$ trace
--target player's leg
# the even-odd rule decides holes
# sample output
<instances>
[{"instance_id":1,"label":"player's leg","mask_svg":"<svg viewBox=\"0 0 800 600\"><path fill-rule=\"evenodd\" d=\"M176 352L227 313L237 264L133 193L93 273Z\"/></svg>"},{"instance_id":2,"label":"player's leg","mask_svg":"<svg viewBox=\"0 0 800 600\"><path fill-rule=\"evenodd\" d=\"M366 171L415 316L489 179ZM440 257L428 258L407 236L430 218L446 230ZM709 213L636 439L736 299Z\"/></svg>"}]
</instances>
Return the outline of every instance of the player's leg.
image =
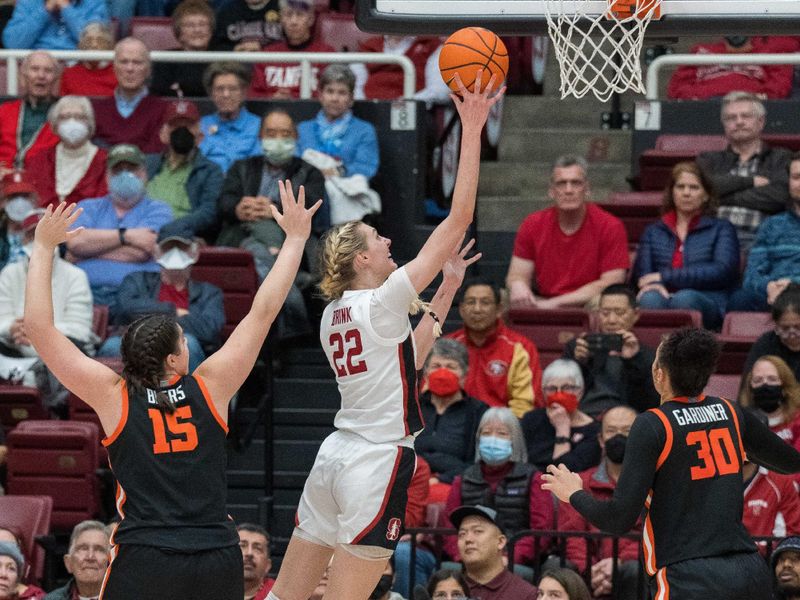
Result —
<instances>
[{"instance_id":1,"label":"player's leg","mask_svg":"<svg viewBox=\"0 0 800 600\"><path fill-rule=\"evenodd\" d=\"M279 600L307 600L317 586L325 571L334 552L332 547L311 541L302 537L302 533L297 531L292 536L282 563L278 578L268 598Z\"/></svg>"},{"instance_id":2,"label":"player's leg","mask_svg":"<svg viewBox=\"0 0 800 600\"><path fill-rule=\"evenodd\" d=\"M182 582L182 589L177 598L192 598L192 600L241 600L244 594L242 551L238 545L219 549L215 549L189 554L178 555L180 560L175 564L180 565L180 571L175 573L175 580Z\"/></svg>"},{"instance_id":3,"label":"player's leg","mask_svg":"<svg viewBox=\"0 0 800 600\"><path fill-rule=\"evenodd\" d=\"M327 588L322 600L340 600L344 598L355 600L367 600L372 593L385 569L392 551L378 546L363 546L342 544L337 546L335 550Z\"/></svg>"},{"instance_id":4,"label":"player's leg","mask_svg":"<svg viewBox=\"0 0 800 600\"><path fill-rule=\"evenodd\" d=\"M722 556L685 560L660 569L651 581L652 597L656 599L665 598L689 599L698 598L714 598L714 600L771 600L771 581L765 560L756 552L730 554Z\"/></svg>"}]
</instances>

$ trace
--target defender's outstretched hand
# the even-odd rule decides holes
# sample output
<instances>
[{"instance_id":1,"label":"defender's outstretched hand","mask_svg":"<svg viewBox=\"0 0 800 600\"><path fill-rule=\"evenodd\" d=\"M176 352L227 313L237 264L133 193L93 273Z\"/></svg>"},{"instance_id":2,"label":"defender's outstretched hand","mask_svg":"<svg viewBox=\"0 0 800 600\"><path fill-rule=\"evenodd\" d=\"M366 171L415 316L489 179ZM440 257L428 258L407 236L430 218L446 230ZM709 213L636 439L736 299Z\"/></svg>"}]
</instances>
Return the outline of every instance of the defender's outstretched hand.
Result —
<instances>
[{"instance_id":1,"label":"defender's outstretched hand","mask_svg":"<svg viewBox=\"0 0 800 600\"><path fill-rule=\"evenodd\" d=\"M288 237L299 237L305 240L310 236L312 218L323 202L321 198L311 208L305 208L305 191L303 186L299 186L297 200L294 194L291 182L288 178L285 182L279 181L278 183L282 209L280 212L272 203L270 207L274 219L284 231Z\"/></svg>"},{"instance_id":2,"label":"defender's outstretched hand","mask_svg":"<svg viewBox=\"0 0 800 600\"><path fill-rule=\"evenodd\" d=\"M34 242L50 250L70 239L82 231L82 227L73 230L69 230L83 210L74 204L61 203L55 208L48 206L36 228Z\"/></svg>"},{"instance_id":3,"label":"defender's outstretched hand","mask_svg":"<svg viewBox=\"0 0 800 600\"><path fill-rule=\"evenodd\" d=\"M583 483L579 474L571 472L563 463L557 467L552 464L547 467L547 473L543 474L542 479L546 482L541 485L541 489L550 491L563 502L568 502L572 494L583 489Z\"/></svg>"},{"instance_id":4,"label":"defender's outstretched hand","mask_svg":"<svg viewBox=\"0 0 800 600\"><path fill-rule=\"evenodd\" d=\"M462 127L465 131L476 128L480 131L485 123L490 110L504 95L506 87L502 87L496 94L491 95L496 83L496 74L492 75L486 87L481 91L482 78L485 72L482 68L477 73L472 92L468 91L457 72L454 79L459 88L459 95L455 94L450 95L460 116Z\"/></svg>"}]
</instances>

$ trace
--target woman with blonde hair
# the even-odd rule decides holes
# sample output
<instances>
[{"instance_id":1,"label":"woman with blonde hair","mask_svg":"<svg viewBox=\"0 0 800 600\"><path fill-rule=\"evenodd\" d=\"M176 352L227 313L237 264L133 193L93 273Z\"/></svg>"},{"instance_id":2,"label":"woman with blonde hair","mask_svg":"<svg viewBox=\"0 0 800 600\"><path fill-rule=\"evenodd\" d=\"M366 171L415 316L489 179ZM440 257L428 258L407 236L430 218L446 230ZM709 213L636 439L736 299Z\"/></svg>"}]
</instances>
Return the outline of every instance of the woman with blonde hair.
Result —
<instances>
[{"instance_id":1,"label":"woman with blonde hair","mask_svg":"<svg viewBox=\"0 0 800 600\"><path fill-rule=\"evenodd\" d=\"M304 488L296 516L296 526L269 600L307 600L329 560L334 557L325 599L365 600L372 593L401 535L408 488L415 467L414 438L424 428L417 398L416 374L433 344L436 314L446 314L462 278L447 275L465 268L480 256L464 259L469 246L458 252L474 214L480 158L480 134L491 107L502 97L503 89L492 97L493 77L482 93L479 72L474 92L468 92L459 81L461 97L452 96L462 127L461 155L450 214L437 226L414 260L399 269L390 252L391 241L362 222L348 222L332 228L323 241L321 292L330 303L322 315L320 339L336 378L343 404L334 421L337 430L323 442ZM443 282L413 333L408 315L422 307L418 296L441 270L444 274Z\"/></svg>"},{"instance_id":2,"label":"woman with blonde hair","mask_svg":"<svg viewBox=\"0 0 800 600\"><path fill-rule=\"evenodd\" d=\"M792 370L782 358L772 355L760 356L747 374L740 393L739 401L742 406L758 408L767 415L770 429L785 441L800 450L800 386Z\"/></svg>"}]
</instances>

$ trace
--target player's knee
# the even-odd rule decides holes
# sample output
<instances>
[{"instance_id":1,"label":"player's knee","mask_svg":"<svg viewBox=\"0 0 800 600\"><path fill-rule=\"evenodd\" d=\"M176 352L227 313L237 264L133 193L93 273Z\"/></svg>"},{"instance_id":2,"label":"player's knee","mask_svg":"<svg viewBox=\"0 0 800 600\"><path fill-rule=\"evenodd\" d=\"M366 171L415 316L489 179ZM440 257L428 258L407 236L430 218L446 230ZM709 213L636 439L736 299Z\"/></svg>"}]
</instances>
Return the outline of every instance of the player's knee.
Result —
<instances>
[{"instance_id":1,"label":"player's knee","mask_svg":"<svg viewBox=\"0 0 800 600\"><path fill-rule=\"evenodd\" d=\"M384 560L388 559L392 556L393 552L392 550L378 546L345 544L338 545L345 551L358 558L369 560Z\"/></svg>"}]
</instances>

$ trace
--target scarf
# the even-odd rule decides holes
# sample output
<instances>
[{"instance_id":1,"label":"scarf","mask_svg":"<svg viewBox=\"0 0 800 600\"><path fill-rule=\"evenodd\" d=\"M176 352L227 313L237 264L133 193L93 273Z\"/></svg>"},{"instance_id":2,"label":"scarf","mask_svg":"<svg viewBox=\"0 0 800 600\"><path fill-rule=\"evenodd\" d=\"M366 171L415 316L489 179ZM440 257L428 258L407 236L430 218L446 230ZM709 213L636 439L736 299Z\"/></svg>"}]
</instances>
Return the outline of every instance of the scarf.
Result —
<instances>
[{"instance_id":1,"label":"scarf","mask_svg":"<svg viewBox=\"0 0 800 600\"><path fill-rule=\"evenodd\" d=\"M348 110L344 115L334 121L330 121L325 117L324 113L321 109L317 115L315 121L315 125L318 150L334 157L338 158L342 155L340 151L343 143L343 138L346 133L353 118L352 112Z\"/></svg>"}]
</instances>

